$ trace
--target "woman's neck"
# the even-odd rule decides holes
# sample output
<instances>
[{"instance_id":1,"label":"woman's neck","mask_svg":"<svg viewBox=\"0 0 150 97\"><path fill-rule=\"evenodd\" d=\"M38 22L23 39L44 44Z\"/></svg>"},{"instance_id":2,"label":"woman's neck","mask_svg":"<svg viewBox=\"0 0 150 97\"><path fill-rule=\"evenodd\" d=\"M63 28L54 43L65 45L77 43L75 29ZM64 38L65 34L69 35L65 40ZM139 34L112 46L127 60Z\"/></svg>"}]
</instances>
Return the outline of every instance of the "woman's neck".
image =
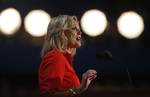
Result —
<instances>
[{"instance_id":1,"label":"woman's neck","mask_svg":"<svg viewBox=\"0 0 150 97\"><path fill-rule=\"evenodd\" d=\"M66 51L67 53L72 54L73 50L73 48L67 48Z\"/></svg>"}]
</instances>

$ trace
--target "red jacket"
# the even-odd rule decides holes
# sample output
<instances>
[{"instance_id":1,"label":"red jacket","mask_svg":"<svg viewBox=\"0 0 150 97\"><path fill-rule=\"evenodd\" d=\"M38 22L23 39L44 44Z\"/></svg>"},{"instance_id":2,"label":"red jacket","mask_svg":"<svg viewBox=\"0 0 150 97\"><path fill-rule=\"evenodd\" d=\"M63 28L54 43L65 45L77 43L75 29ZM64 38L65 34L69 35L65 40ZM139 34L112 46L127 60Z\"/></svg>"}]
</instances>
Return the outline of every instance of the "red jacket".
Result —
<instances>
[{"instance_id":1,"label":"red jacket","mask_svg":"<svg viewBox=\"0 0 150 97\"><path fill-rule=\"evenodd\" d=\"M80 83L80 82L73 68L72 63L72 59L71 55L66 53L66 54L59 51L60 50L54 49L50 51L43 56L41 63L39 67L39 87L42 94L49 93L50 91L50 93L62 91L68 90L69 88L78 87L79 87Z\"/></svg>"}]
</instances>

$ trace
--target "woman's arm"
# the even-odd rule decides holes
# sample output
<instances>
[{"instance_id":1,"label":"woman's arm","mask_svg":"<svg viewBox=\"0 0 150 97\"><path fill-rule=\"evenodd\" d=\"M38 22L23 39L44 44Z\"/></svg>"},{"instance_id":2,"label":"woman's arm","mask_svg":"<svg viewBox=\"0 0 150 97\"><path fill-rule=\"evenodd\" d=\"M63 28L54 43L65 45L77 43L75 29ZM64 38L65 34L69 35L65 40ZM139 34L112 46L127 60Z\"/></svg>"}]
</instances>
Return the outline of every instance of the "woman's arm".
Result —
<instances>
[{"instance_id":1,"label":"woman's arm","mask_svg":"<svg viewBox=\"0 0 150 97\"><path fill-rule=\"evenodd\" d=\"M46 97L62 97L71 96L75 96L79 95L88 89L89 86L92 80L94 80L97 76L97 72L95 70L89 69L91 70L87 70L82 76L82 79L81 84L79 88L72 88L62 92L49 93L47 96L43 96Z\"/></svg>"}]
</instances>

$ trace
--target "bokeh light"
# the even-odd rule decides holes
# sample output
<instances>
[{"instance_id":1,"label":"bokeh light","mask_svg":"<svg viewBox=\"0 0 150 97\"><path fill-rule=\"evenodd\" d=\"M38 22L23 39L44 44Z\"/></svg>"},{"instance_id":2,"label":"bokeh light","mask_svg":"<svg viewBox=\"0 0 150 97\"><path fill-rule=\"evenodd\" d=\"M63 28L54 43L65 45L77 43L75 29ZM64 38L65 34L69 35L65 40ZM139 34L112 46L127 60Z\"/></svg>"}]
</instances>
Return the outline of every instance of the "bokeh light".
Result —
<instances>
[{"instance_id":1,"label":"bokeh light","mask_svg":"<svg viewBox=\"0 0 150 97\"><path fill-rule=\"evenodd\" d=\"M0 15L0 32L1 32L6 35L11 35L18 31L21 26L21 17L19 11L15 10L17 9L12 8L8 8L4 10L3 10Z\"/></svg>"},{"instance_id":2,"label":"bokeh light","mask_svg":"<svg viewBox=\"0 0 150 97\"><path fill-rule=\"evenodd\" d=\"M27 15L24 20L25 26L26 31L31 35L34 37L40 37L46 34L48 23L50 22L51 18L49 14L43 10L33 10L31 11L27 14Z\"/></svg>"},{"instance_id":3,"label":"bokeh light","mask_svg":"<svg viewBox=\"0 0 150 97\"><path fill-rule=\"evenodd\" d=\"M142 17L135 12L133 11L130 11L122 13L117 22L118 30L120 34L124 37L128 39L133 39L139 37L142 33L144 29L144 22Z\"/></svg>"},{"instance_id":4,"label":"bokeh light","mask_svg":"<svg viewBox=\"0 0 150 97\"><path fill-rule=\"evenodd\" d=\"M96 9L91 9L93 10L86 11L83 15L81 19L81 26L85 34L86 34L93 37L97 36L103 33L107 26L107 22L106 15L102 12Z\"/></svg>"}]
</instances>

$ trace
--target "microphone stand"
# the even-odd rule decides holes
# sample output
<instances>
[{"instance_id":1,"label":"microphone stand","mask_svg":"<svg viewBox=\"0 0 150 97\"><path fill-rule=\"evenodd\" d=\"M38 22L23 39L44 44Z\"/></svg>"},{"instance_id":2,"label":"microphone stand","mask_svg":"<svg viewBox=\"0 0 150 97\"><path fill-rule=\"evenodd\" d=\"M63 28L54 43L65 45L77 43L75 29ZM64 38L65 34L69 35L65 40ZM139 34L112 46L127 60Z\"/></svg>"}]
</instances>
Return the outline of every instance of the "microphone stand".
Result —
<instances>
[{"instance_id":1,"label":"microphone stand","mask_svg":"<svg viewBox=\"0 0 150 97\"><path fill-rule=\"evenodd\" d=\"M129 71L128 67L124 64L123 64L125 67L125 69L127 73L128 81L131 87L134 88L133 80L130 72ZM113 60L116 64L120 64L123 63L117 60L112 59L112 62Z\"/></svg>"},{"instance_id":2,"label":"microphone stand","mask_svg":"<svg viewBox=\"0 0 150 97\"><path fill-rule=\"evenodd\" d=\"M96 55L98 59L104 59L112 61L116 63L117 64L121 64L123 62L119 62L121 61L115 59L115 61L113 58L111 52L106 50L107 51L105 51L102 53L100 53ZM125 67L125 69L127 73L128 81L131 87L134 87L133 82L133 80L129 71L128 67L124 64L123 64Z\"/></svg>"},{"instance_id":3,"label":"microphone stand","mask_svg":"<svg viewBox=\"0 0 150 97\"><path fill-rule=\"evenodd\" d=\"M134 87L132 78L130 73L128 69L128 67L126 67L126 71L128 75L128 79L131 87Z\"/></svg>"}]
</instances>

